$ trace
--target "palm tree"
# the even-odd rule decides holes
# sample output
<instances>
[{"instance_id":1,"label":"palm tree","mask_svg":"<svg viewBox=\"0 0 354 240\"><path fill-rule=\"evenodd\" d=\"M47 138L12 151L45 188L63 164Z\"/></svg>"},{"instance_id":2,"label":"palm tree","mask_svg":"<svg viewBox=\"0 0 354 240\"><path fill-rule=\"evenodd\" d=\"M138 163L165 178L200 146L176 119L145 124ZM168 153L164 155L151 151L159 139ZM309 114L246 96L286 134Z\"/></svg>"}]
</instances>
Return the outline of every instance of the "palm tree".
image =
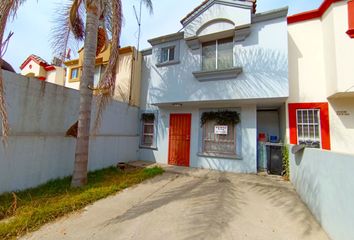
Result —
<instances>
[{"instance_id":1,"label":"palm tree","mask_svg":"<svg viewBox=\"0 0 354 240\"><path fill-rule=\"evenodd\" d=\"M92 89L94 78L95 63L96 57L100 52L104 50L108 43L108 35L110 35L112 45L111 50L109 63L99 84L99 88L104 89L101 94L97 99L98 110L97 111L97 125L104 109L114 92L117 60L119 56L119 43L123 17L121 0L70 0L60 16L58 25L54 29L53 47L57 54L65 52L72 34L76 40L84 40L84 53L83 72L80 84L80 103L78 127L78 133L76 147L74 170L72 180L72 187L78 187L87 183L88 152L91 121L91 111L93 94ZM0 7L1 21L0 30L1 44L4 31L8 17L15 14L17 9L26 0L2 0ZM2 79L0 75L0 111L3 121L3 131L8 129L6 111L2 93ZM151 12L152 12L152 0L141 0ZM85 17L86 26L84 28L84 15Z\"/></svg>"},{"instance_id":2,"label":"palm tree","mask_svg":"<svg viewBox=\"0 0 354 240\"><path fill-rule=\"evenodd\" d=\"M16 14L17 10L19 7L25 0L2 0L0 4L0 65L2 65L1 62L3 61L2 58L4 54L4 47L6 44L3 39L7 21L10 17L14 17ZM9 133L8 115L7 117L7 114L5 100L5 94L3 82L2 70L0 68L0 118L2 130L2 136L5 141L5 143Z\"/></svg>"}]
</instances>

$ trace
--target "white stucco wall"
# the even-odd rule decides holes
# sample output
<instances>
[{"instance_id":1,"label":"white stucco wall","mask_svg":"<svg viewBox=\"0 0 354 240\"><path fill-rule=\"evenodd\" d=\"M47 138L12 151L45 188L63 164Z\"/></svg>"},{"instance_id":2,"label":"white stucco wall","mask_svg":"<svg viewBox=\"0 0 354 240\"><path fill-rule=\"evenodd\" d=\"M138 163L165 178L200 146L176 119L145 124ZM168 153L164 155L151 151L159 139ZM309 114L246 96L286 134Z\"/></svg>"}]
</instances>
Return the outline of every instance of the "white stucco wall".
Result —
<instances>
[{"instance_id":1,"label":"white stucco wall","mask_svg":"<svg viewBox=\"0 0 354 240\"><path fill-rule=\"evenodd\" d=\"M329 102L330 127L331 143L331 149L337 152L345 153L354 154L354 150L353 146L354 140L354 98L340 98L338 99L330 99ZM348 115L339 115L336 113L342 111L346 111Z\"/></svg>"},{"instance_id":2,"label":"white stucco wall","mask_svg":"<svg viewBox=\"0 0 354 240\"><path fill-rule=\"evenodd\" d=\"M347 1L341 1L332 5L330 9L326 13L323 18L324 29L332 29L333 41L330 43L332 46L327 45L325 49L330 48L334 52L334 57L328 56L330 62L326 66L326 68L333 68L334 75L327 75L328 79L327 82L334 81L336 86L335 88L329 88L328 91L329 96L337 92L350 92L353 94L352 97L354 97L354 77L353 71L354 41L345 33L348 29L348 12ZM324 37L328 40L330 38L329 34L324 33Z\"/></svg>"},{"instance_id":3,"label":"white stucco wall","mask_svg":"<svg viewBox=\"0 0 354 240\"><path fill-rule=\"evenodd\" d=\"M71 82L68 80L69 76L68 77L69 72L68 71L65 82L65 87L77 90L81 89L80 88L80 83L79 81Z\"/></svg>"},{"instance_id":4,"label":"white stucco wall","mask_svg":"<svg viewBox=\"0 0 354 240\"><path fill-rule=\"evenodd\" d=\"M30 61L21 71L21 75L27 76L25 75L30 74L34 74L35 77L46 77L46 73L44 69L37 63L32 60L30 60ZM31 69L30 67L31 65Z\"/></svg>"},{"instance_id":5,"label":"white stucco wall","mask_svg":"<svg viewBox=\"0 0 354 240\"><path fill-rule=\"evenodd\" d=\"M213 81L203 82L198 81L192 73L201 70L201 49L195 50L191 50L186 44L184 40L179 40L179 57L180 63L163 67L157 67L160 45L153 46L152 55L144 56L142 80L146 84L142 88L142 94L147 93L142 101L150 103L162 103L203 101L252 99L273 98L280 98L288 96L288 62L287 57L288 53L287 40L287 24L285 18L279 19L253 24L251 28L251 34L242 42L235 43L234 48L234 58L235 66L242 66L243 72L236 78L225 80L222 79Z\"/></svg>"},{"instance_id":6,"label":"white stucco wall","mask_svg":"<svg viewBox=\"0 0 354 240\"><path fill-rule=\"evenodd\" d=\"M289 41L289 86L290 92L288 102L310 102L315 101L322 102L327 100L327 90L325 82L324 49L322 26L320 19L312 20L288 25Z\"/></svg>"},{"instance_id":7,"label":"white stucco wall","mask_svg":"<svg viewBox=\"0 0 354 240\"><path fill-rule=\"evenodd\" d=\"M210 4L210 8L208 4L205 7L206 10L201 11L191 22L186 25L184 29L185 33L185 38L189 38L191 37L198 36L199 30L212 21L214 21L217 19L226 19L233 23L233 27L245 25L251 23L251 15L252 3L248 2L240 1L234 1L227 0L223 1L218 1L220 2L215 1ZM237 4L242 7L229 6L232 4L233 5ZM223 29L218 29L219 32Z\"/></svg>"},{"instance_id":8,"label":"white stucco wall","mask_svg":"<svg viewBox=\"0 0 354 240\"><path fill-rule=\"evenodd\" d=\"M315 149L305 149L304 153L299 153L295 155L290 153L291 160L290 163L290 178L300 196L309 208L318 221L333 240L352 240L354 235L354 210L353 206L354 198L354 191L353 187L354 183L353 175L354 161L354 155L349 155Z\"/></svg>"},{"instance_id":9,"label":"white stucco wall","mask_svg":"<svg viewBox=\"0 0 354 240\"><path fill-rule=\"evenodd\" d=\"M57 67L56 65L55 70L47 72L47 78L46 80L47 82L57 84L63 86L65 85L65 69L61 67Z\"/></svg>"},{"instance_id":10,"label":"white stucco wall","mask_svg":"<svg viewBox=\"0 0 354 240\"><path fill-rule=\"evenodd\" d=\"M79 98L78 91L53 84L31 79L12 73L4 72L6 94L11 131L7 149L0 145L0 192L11 191L33 187L52 179L72 175L76 140L71 137L65 137L65 132L78 120ZM103 116L101 128L97 136L91 138L90 144L89 167L91 171L114 165L118 162L125 162L138 159L138 109L119 102L113 102L107 109Z\"/></svg>"}]
</instances>

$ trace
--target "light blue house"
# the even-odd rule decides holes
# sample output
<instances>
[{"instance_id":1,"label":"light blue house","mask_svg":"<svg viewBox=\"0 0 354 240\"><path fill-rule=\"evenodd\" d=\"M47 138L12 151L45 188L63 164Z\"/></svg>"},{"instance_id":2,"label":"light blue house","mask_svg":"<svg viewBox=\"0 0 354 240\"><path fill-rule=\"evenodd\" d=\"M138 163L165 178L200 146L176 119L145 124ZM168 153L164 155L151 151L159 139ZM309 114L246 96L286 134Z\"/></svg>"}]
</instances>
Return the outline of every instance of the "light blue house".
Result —
<instances>
[{"instance_id":1,"label":"light blue house","mask_svg":"<svg viewBox=\"0 0 354 240\"><path fill-rule=\"evenodd\" d=\"M141 124L140 159L162 163L235 172L252 173L257 172L257 141L259 133L264 133L268 136L276 136L281 139L285 134L285 121L284 104L289 94L288 73L287 8L261 13L255 13L255 3L251 0L207 0L182 19L183 31L149 40L153 48L143 51L141 98Z\"/></svg>"}]
</instances>

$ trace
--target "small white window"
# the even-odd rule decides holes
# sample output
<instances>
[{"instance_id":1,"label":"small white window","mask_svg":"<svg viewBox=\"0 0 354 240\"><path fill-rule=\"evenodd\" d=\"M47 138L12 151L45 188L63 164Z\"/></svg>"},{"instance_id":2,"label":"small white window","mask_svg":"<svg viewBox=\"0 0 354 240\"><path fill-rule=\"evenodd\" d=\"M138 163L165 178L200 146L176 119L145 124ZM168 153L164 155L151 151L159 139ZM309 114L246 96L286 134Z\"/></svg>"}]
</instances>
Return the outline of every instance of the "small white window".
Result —
<instances>
[{"instance_id":1,"label":"small white window","mask_svg":"<svg viewBox=\"0 0 354 240\"><path fill-rule=\"evenodd\" d=\"M221 126L217 124L215 120L208 120L203 126L203 153L210 153L218 155L236 155L235 125L229 124Z\"/></svg>"},{"instance_id":2,"label":"small white window","mask_svg":"<svg viewBox=\"0 0 354 240\"><path fill-rule=\"evenodd\" d=\"M141 134L141 144L140 142L141 147L146 147L151 148L155 147L155 137L156 133L155 126L155 114L153 113L143 113L141 116L142 131Z\"/></svg>"},{"instance_id":3,"label":"small white window","mask_svg":"<svg viewBox=\"0 0 354 240\"><path fill-rule=\"evenodd\" d=\"M176 60L175 59L175 46L171 46L171 47L162 48L161 51L161 59L160 63L164 63L172 61Z\"/></svg>"},{"instance_id":4,"label":"small white window","mask_svg":"<svg viewBox=\"0 0 354 240\"><path fill-rule=\"evenodd\" d=\"M306 146L316 148L320 148L321 144L320 121L320 110L318 109L298 109L297 112L297 128L298 144L305 144Z\"/></svg>"},{"instance_id":5,"label":"small white window","mask_svg":"<svg viewBox=\"0 0 354 240\"><path fill-rule=\"evenodd\" d=\"M227 39L222 39L214 41L208 42L202 44L202 70L207 71L219 70L228 69L232 68L234 64L233 61L233 38L225 38Z\"/></svg>"}]
</instances>

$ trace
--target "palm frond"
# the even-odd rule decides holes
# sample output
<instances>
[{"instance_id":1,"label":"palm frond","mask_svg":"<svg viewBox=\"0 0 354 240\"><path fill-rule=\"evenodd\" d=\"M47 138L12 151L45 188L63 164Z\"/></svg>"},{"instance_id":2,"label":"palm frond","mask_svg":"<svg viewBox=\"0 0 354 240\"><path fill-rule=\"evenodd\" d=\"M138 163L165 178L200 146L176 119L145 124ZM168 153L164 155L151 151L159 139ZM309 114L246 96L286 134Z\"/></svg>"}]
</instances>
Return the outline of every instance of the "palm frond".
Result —
<instances>
[{"instance_id":1,"label":"palm frond","mask_svg":"<svg viewBox=\"0 0 354 240\"><path fill-rule=\"evenodd\" d=\"M150 14L153 14L153 5L152 0L142 0L143 3L148 10L149 10Z\"/></svg>"},{"instance_id":2,"label":"palm frond","mask_svg":"<svg viewBox=\"0 0 354 240\"><path fill-rule=\"evenodd\" d=\"M121 0L115 0L111 1L107 1L105 7L106 5L105 13L111 12L112 20L111 24L112 28L112 35L111 44L110 57L109 62L103 76L100 80L98 87L101 89L109 89L108 93L104 94L102 93L97 96L96 101L97 108L95 120L94 125L94 132L97 132L100 125L103 112L113 96L116 78L117 64L119 56L119 43L121 34L123 13L122 10L122 4Z\"/></svg>"},{"instance_id":3,"label":"palm frond","mask_svg":"<svg viewBox=\"0 0 354 240\"><path fill-rule=\"evenodd\" d=\"M75 38L78 40L83 40L84 38L85 33L84 28L84 23L82 17L80 13L80 7L82 3L82 0L73 0L73 2L70 11L69 20L69 24L71 32L73 33Z\"/></svg>"},{"instance_id":4,"label":"palm frond","mask_svg":"<svg viewBox=\"0 0 354 240\"><path fill-rule=\"evenodd\" d=\"M55 12L56 15L53 22L53 27L51 31L51 44L53 51L53 55L60 56L62 61L64 61L66 56L65 55L66 51L69 47L78 48L73 44L79 42L84 38L79 35L76 37L72 33L71 18L74 1L70 0L69 2L63 3L58 4L57 8ZM76 9L78 18L82 21L82 17L84 14L82 3L78 7L76 2ZM76 27L77 31L81 27ZM84 27L80 30L84 31ZM82 26L84 25L83 21Z\"/></svg>"},{"instance_id":5,"label":"palm frond","mask_svg":"<svg viewBox=\"0 0 354 240\"><path fill-rule=\"evenodd\" d=\"M101 122L102 115L105 109L109 103L113 96L116 83L116 72L119 66L118 62L119 56L119 43L123 21L122 4L121 0L107 0L106 2L105 19L106 23L105 24L108 30L111 34L111 47L110 58L109 63L104 73L102 78L99 83L98 89L104 90L106 91L98 91L101 92L97 97L96 100L96 115L94 125L94 132L97 133L99 127ZM153 7L152 0L142 0L142 2L152 15L153 12ZM124 99L122 91L118 85L118 90Z\"/></svg>"},{"instance_id":6,"label":"palm frond","mask_svg":"<svg viewBox=\"0 0 354 240\"><path fill-rule=\"evenodd\" d=\"M11 16L13 20L16 16L17 11L21 5L25 2L27 1L25 0L2 0L0 7L0 10L3 6L5 9L7 5L10 4L11 6L9 14L6 20L8 20ZM3 16L2 14L1 16Z\"/></svg>"}]
</instances>

